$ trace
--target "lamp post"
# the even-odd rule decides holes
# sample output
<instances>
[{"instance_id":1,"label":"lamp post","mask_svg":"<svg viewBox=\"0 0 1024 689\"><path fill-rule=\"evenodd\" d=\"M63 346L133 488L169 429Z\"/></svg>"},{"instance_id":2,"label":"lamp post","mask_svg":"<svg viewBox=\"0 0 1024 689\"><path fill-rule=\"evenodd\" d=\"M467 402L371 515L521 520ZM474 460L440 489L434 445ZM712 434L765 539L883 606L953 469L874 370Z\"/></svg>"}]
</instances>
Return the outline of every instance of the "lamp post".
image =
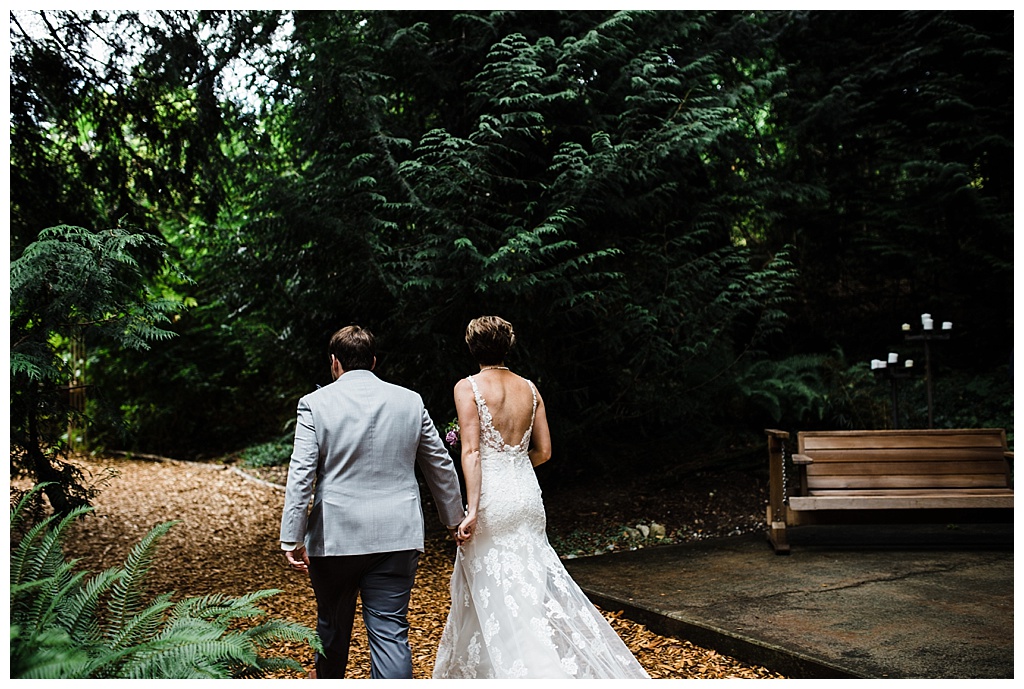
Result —
<instances>
[{"instance_id":1,"label":"lamp post","mask_svg":"<svg viewBox=\"0 0 1024 689\"><path fill-rule=\"evenodd\" d=\"M932 381L930 359L930 342L937 340L947 340L951 338L952 322L942 322L941 329L936 330L931 314L926 313L921 315L922 328L918 334L913 334L910 325L905 323L902 327L905 334L905 340L909 342L923 341L925 354L925 373L928 413L928 429L933 428L933 408Z\"/></svg>"},{"instance_id":2,"label":"lamp post","mask_svg":"<svg viewBox=\"0 0 1024 689\"><path fill-rule=\"evenodd\" d=\"M871 365L872 371L876 378L884 378L889 380L891 391L891 400L893 423L893 429L899 429L898 381L912 377L914 361L909 359L905 360L902 367L898 366L898 354L889 352L887 360L872 360Z\"/></svg>"}]
</instances>

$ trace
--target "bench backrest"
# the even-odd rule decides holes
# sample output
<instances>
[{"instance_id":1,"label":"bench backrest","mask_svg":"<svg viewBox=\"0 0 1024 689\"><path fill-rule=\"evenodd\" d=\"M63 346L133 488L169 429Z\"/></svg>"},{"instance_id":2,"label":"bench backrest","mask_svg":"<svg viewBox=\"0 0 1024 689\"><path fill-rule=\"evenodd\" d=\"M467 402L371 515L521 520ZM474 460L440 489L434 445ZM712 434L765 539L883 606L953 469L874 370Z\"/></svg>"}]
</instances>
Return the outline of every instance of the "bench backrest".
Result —
<instances>
[{"instance_id":1,"label":"bench backrest","mask_svg":"<svg viewBox=\"0 0 1024 689\"><path fill-rule=\"evenodd\" d=\"M1011 486L1005 432L1001 429L851 431L800 432L798 437L799 453L813 458L806 472L807 488L810 492L836 490L976 488L1005 488Z\"/></svg>"}]
</instances>

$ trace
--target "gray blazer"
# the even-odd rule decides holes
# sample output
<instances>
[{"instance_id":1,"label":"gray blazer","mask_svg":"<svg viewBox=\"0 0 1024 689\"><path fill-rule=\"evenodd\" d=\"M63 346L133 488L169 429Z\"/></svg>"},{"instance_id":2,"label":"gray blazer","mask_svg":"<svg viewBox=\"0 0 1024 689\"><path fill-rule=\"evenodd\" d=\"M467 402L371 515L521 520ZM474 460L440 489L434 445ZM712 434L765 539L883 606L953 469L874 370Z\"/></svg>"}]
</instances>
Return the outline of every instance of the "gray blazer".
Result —
<instances>
[{"instance_id":1,"label":"gray blazer","mask_svg":"<svg viewBox=\"0 0 1024 689\"><path fill-rule=\"evenodd\" d=\"M424 530L422 509L415 469L417 463L436 502L441 521L447 526L457 525L465 514L456 470L418 393L380 380L369 370L349 370L331 384L299 399L293 452L290 462L280 536L282 543L304 543L309 556L334 556L424 549Z\"/></svg>"}]
</instances>

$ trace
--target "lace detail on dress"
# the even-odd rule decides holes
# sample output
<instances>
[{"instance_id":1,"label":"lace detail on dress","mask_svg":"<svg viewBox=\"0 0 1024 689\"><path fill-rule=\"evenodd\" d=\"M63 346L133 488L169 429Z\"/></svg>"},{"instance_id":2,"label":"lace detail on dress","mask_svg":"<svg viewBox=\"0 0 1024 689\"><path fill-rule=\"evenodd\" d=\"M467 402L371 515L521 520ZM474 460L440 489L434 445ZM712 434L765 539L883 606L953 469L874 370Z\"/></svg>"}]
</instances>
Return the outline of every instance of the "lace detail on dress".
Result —
<instances>
[{"instance_id":1,"label":"lace detail on dress","mask_svg":"<svg viewBox=\"0 0 1024 689\"><path fill-rule=\"evenodd\" d=\"M537 406L537 399L536 390L531 380L526 380L530 387L533 398L533 402L530 425L517 445L509 445L494 426L492 416L480 392L475 379L471 376L467 376L473 390L480 420L482 455L484 447L499 453L506 452L528 452Z\"/></svg>"},{"instance_id":2,"label":"lace detail on dress","mask_svg":"<svg viewBox=\"0 0 1024 689\"><path fill-rule=\"evenodd\" d=\"M616 633L567 572L546 537L546 518L539 484L528 453L534 418L519 445L508 445L494 427L491 415L471 376L481 427L481 491L476 530L471 540L458 549L451 581L451 607L438 649L433 678L644 678L649 677ZM537 408L537 392L531 382L534 416Z\"/></svg>"}]
</instances>

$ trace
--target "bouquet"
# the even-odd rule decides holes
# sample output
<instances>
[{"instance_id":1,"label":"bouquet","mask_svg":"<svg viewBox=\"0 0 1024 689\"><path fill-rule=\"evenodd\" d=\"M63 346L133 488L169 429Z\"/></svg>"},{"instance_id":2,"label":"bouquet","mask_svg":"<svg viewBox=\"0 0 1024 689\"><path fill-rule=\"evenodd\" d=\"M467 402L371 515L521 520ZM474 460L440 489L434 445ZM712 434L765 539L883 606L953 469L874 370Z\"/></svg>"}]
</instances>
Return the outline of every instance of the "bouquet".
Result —
<instances>
[{"instance_id":1,"label":"bouquet","mask_svg":"<svg viewBox=\"0 0 1024 689\"><path fill-rule=\"evenodd\" d=\"M454 447L458 444L460 428L457 418L452 420L447 424L446 429L445 441L447 442L449 446Z\"/></svg>"}]
</instances>

